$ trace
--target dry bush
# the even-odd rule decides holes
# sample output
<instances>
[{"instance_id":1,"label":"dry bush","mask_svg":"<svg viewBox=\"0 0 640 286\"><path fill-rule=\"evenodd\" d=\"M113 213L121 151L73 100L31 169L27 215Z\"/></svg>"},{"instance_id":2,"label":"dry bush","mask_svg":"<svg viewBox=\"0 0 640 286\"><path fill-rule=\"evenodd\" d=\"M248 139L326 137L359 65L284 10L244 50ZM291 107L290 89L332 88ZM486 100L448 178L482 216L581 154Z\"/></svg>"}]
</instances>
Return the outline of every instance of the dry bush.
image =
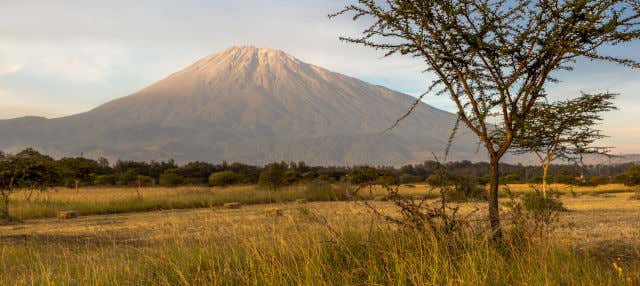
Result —
<instances>
[{"instance_id":1,"label":"dry bush","mask_svg":"<svg viewBox=\"0 0 640 286\"><path fill-rule=\"evenodd\" d=\"M506 190L509 197L509 201L503 204L508 208L507 218L508 216L511 223L510 235L513 241L521 243L527 242L533 239L545 239L555 230L561 213L568 211L560 200L557 192L548 192L546 196L539 190L534 188L532 192L526 193L517 198L507 188Z\"/></svg>"}]
</instances>

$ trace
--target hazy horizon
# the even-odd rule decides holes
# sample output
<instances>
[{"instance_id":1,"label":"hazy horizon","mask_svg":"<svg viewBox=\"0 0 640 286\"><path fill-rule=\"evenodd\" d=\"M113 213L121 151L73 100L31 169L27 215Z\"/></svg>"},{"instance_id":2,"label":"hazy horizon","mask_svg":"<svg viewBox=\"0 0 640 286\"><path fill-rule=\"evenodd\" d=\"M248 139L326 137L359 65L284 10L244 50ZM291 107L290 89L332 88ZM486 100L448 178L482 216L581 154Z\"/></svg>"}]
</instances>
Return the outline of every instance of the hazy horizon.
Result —
<instances>
[{"instance_id":1,"label":"hazy horizon","mask_svg":"<svg viewBox=\"0 0 640 286\"><path fill-rule=\"evenodd\" d=\"M237 45L249 45L282 50L308 63L415 96L423 92L432 76L421 72L426 66L414 59L396 56L382 59L383 53L338 41L339 35L352 35L364 28L346 18L330 20L326 15L340 8L345 1L238 1L231 3L224 1L183 1L179 3L168 1L145 1L133 3L126 1L113 1L98 4L81 1L63 1L55 3L32 1L0 3L0 40L0 120L29 115L51 117L65 116L86 111L113 99L129 95L191 64L199 59ZM616 147L613 153L640 153L640 128L629 123L640 118L640 103L633 99L640 86L640 72L609 64L582 61L577 63L576 70L559 74L560 83L550 85L549 92L553 98L576 96L580 91L589 92L607 91L621 94L615 102L620 110L604 115L603 131L610 137L602 143ZM435 107L449 111L455 110L447 97L426 97L425 102ZM640 48L640 44L636 43L630 47L606 49L613 54L623 51L628 56L638 59L638 55L631 55L632 50Z\"/></svg>"}]
</instances>

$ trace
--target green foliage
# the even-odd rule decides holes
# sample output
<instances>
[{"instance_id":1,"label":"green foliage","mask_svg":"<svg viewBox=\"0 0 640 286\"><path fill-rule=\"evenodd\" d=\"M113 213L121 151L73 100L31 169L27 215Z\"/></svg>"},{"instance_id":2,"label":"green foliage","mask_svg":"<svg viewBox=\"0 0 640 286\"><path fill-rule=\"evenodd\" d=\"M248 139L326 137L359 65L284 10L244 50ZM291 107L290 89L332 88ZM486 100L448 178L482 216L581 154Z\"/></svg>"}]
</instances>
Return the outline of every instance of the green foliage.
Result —
<instances>
[{"instance_id":1,"label":"green foliage","mask_svg":"<svg viewBox=\"0 0 640 286\"><path fill-rule=\"evenodd\" d=\"M11 220L12 218L9 213L10 194L17 188L24 188L35 189L43 191L52 186L59 181L59 173L53 161L50 157L42 155L32 149L28 149L15 156L4 156L0 161L0 198L2 201L0 208L0 219L5 220Z\"/></svg>"},{"instance_id":2,"label":"green foliage","mask_svg":"<svg viewBox=\"0 0 640 286\"><path fill-rule=\"evenodd\" d=\"M342 184L335 186L329 182L320 180L315 180L305 186L305 196L308 200L317 201L340 201L348 199L348 187Z\"/></svg>"},{"instance_id":3,"label":"green foliage","mask_svg":"<svg viewBox=\"0 0 640 286\"><path fill-rule=\"evenodd\" d=\"M433 174L425 181L431 186L440 188L445 191L445 195L448 201L453 202L480 201L486 200L486 191L479 182L477 178L466 176L460 176L447 173Z\"/></svg>"},{"instance_id":4,"label":"green foliage","mask_svg":"<svg viewBox=\"0 0 640 286\"><path fill-rule=\"evenodd\" d=\"M399 176L399 182L402 184L411 184L420 182L424 179L422 177L415 175L403 173L403 174Z\"/></svg>"},{"instance_id":5,"label":"green foliage","mask_svg":"<svg viewBox=\"0 0 640 286\"><path fill-rule=\"evenodd\" d=\"M217 172L210 175L208 181L210 186L227 186L236 184L240 182L241 182L241 176L238 174L232 171L224 171L220 172Z\"/></svg>"},{"instance_id":6,"label":"green foliage","mask_svg":"<svg viewBox=\"0 0 640 286\"><path fill-rule=\"evenodd\" d=\"M382 174L381 174L375 182L381 185L388 185L386 186L399 185L400 181L399 176L398 176L392 173L386 172Z\"/></svg>"},{"instance_id":7,"label":"green foliage","mask_svg":"<svg viewBox=\"0 0 640 286\"><path fill-rule=\"evenodd\" d=\"M454 178L453 184L453 188L449 190L446 194L447 200L452 202L481 201L486 201L487 197L486 190L479 184L477 180L471 177L463 176L459 176Z\"/></svg>"},{"instance_id":8,"label":"green foliage","mask_svg":"<svg viewBox=\"0 0 640 286\"><path fill-rule=\"evenodd\" d=\"M372 167L366 166L359 166L361 167L356 167L347 175L347 179L349 183L356 185L361 185L374 184L378 179L380 175L377 169Z\"/></svg>"},{"instance_id":9,"label":"green foliage","mask_svg":"<svg viewBox=\"0 0 640 286\"><path fill-rule=\"evenodd\" d=\"M185 182L184 181L183 177L179 174L178 175L177 169L169 169L160 175L159 180L159 185L166 187L172 187L181 185Z\"/></svg>"},{"instance_id":10,"label":"green foliage","mask_svg":"<svg viewBox=\"0 0 640 286\"><path fill-rule=\"evenodd\" d=\"M284 186L287 185L287 174L288 168L286 164L282 163L272 163L265 166L259 177L258 183L261 187L266 188L271 191L275 191Z\"/></svg>"},{"instance_id":11,"label":"green foliage","mask_svg":"<svg viewBox=\"0 0 640 286\"><path fill-rule=\"evenodd\" d=\"M521 181L517 174L510 174L509 175L501 177L500 179L500 183L503 184L509 184L518 183Z\"/></svg>"},{"instance_id":12,"label":"green foliage","mask_svg":"<svg viewBox=\"0 0 640 286\"><path fill-rule=\"evenodd\" d=\"M57 161L57 165L60 171L64 184L74 186L77 181L80 185L88 185L92 184L96 175L105 173L106 172L105 168L96 161L79 157L74 158L64 158Z\"/></svg>"},{"instance_id":13,"label":"green foliage","mask_svg":"<svg viewBox=\"0 0 640 286\"><path fill-rule=\"evenodd\" d=\"M588 179L588 183L593 186L604 185L610 183L610 179L608 177L604 176L593 176Z\"/></svg>"},{"instance_id":14,"label":"green foliage","mask_svg":"<svg viewBox=\"0 0 640 286\"><path fill-rule=\"evenodd\" d=\"M212 173L216 171L216 166L209 163L196 161L188 163L181 167L176 170L176 173L180 175L183 179L184 183L191 184L202 185L207 184L209 177Z\"/></svg>"},{"instance_id":15,"label":"green foliage","mask_svg":"<svg viewBox=\"0 0 640 286\"><path fill-rule=\"evenodd\" d=\"M297 182L301 179L300 175L294 170L293 169L289 169L285 171L284 178L284 183L285 185L289 185L293 184Z\"/></svg>"},{"instance_id":16,"label":"green foliage","mask_svg":"<svg viewBox=\"0 0 640 286\"><path fill-rule=\"evenodd\" d=\"M531 192L525 193L521 199L525 210L535 213L539 213L551 211L567 211L562 202L558 197L558 195L553 193L549 193L546 197L540 192Z\"/></svg>"},{"instance_id":17,"label":"green foliage","mask_svg":"<svg viewBox=\"0 0 640 286\"><path fill-rule=\"evenodd\" d=\"M137 178L138 174L133 170L129 170L125 172L118 174L117 180L117 184L123 186L131 186L136 185L137 181Z\"/></svg>"},{"instance_id":18,"label":"green foliage","mask_svg":"<svg viewBox=\"0 0 640 286\"><path fill-rule=\"evenodd\" d=\"M575 161L579 160L583 154L600 154L607 153L610 149L593 145L599 140L605 137L597 127L601 120L601 113L611 111L616 109L613 104L614 94L604 93L600 94L583 94L577 98L555 102L539 102L532 108L530 117L525 121L524 126L518 134L513 146L517 153L526 153L535 152L539 157L542 164L547 165L557 158Z\"/></svg>"},{"instance_id":19,"label":"green foliage","mask_svg":"<svg viewBox=\"0 0 640 286\"><path fill-rule=\"evenodd\" d=\"M628 186L636 186L640 185L640 166L631 166L627 171L620 175L615 178L616 183L617 182L622 183Z\"/></svg>"},{"instance_id":20,"label":"green foliage","mask_svg":"<svg viewBox=\"0 0 640 286\"><path fill-rule=\"evenodd\" d=\"M562 174L555 176L553 180L556 183L570 185L577 185L578 183L578 181L573 177L568 175Z\"/></svg>"},{"instance_id":21,"label":"green foliage","mask_svg":"<svg viewBox=\"0 0 640 286\"><path fill-rule=\"evenodd\" d=\"M153 186L155 182L154 183L154 179L148 176L141 175L137 175L135 180L136 186L141 187L146 187Z\"/></svg>"},{"instance_id":22,"label":"green foliage","mask_svg":"<svg viewBox=\"0 0 640 286\"><path fill-rule=\"evenodd\" d=\"M94 184L98 186L112 186L116 184L117 182L117 177L113 175L97 175L94 180Z\"/></svg>"}]
</instances>

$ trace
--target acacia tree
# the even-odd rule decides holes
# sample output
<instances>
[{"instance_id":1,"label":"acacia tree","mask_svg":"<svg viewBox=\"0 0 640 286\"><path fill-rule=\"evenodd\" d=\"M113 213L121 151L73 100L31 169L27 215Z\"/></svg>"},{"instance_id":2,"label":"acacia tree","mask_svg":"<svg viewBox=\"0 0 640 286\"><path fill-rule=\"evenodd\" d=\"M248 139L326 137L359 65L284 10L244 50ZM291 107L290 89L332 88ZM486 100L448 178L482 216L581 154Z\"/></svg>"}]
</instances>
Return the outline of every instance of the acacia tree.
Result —
<instances>
[{"instance_id":1,"label":"acacia tree","mask_svg":"<svg viewBox=\"0 0 640 286\"><path fill-rule=\"evenodd\" d=\"M259 176L258 185L268 190L271 197L270 200L273 201L273 197L274 193L287 184L286 178L286 174L288 169L286 164L283 162L281 163L273 163L266 165L262 171Z\"/></svg>"},{"instance_id":2,"label":"acacia tree","mask_svg":"<svg viewBox=\"0 0 640 286\"><path fill-rule=\"evenodd\" d=\"M538 103L532 108L531 113L523 128L518 133L513 143L514 153L525 154L531 153L535 154L543 171L542 182L542 191L545 198L548 187L547 181L549 168L552 162L557 159L562 159L570 161L576 161L581 160L583 154L607 154L611 148L593 145L597 141L605 137L596 126L602 119L600 113L616 109L612 101L615 95L608 92L594 95L584 94L577 98L549 103L544 102Z\"/></svg>"},{"instance_id":3,"label":"acacia tree","mask_svg":"<svg viewBox=\"0 0 640 286\"><path fill-rule=\"evenodd\" d=\"M0 220L5 220L10 221L14 219L9 212L10 197L12 193L21 188L35 189L43 191L53 185L59 178L57 171L52 161L45 156L39 155L32 155L24 151L14 156L8 155L0 159Z\"/></svg>"},{"instance_id":4,"label":"acacia tree","mask_svg":"<svg viewBox=\"0 0 640 286\"><path fill-rule=\"evenodd\" d=\"M437 77L404 117L408 116L426 94L448 95L457 107L458 117L479 139L486 150L490 164L489 220L495 238L501 237L498 200L499 162L511 146L516 133L521 129L536 103L546 96L545 89L547 83L556 81L553 77L556 71L569 70L577 58L584 58L612 62L639 69L640 64L632 60L601 54L599 47L629 42L640 38L640 0L545 0L541 1L523 0L388 0L384 1L358 0L329 17L352 14L354 21L364 19L368 26L358 37L340 37L345 41L385 51L385 55L400 54L420 58L426 65L426 71L434 73ZM500 134L504 134L501 140L495 140Z\"/></svg>"}]
</instances>

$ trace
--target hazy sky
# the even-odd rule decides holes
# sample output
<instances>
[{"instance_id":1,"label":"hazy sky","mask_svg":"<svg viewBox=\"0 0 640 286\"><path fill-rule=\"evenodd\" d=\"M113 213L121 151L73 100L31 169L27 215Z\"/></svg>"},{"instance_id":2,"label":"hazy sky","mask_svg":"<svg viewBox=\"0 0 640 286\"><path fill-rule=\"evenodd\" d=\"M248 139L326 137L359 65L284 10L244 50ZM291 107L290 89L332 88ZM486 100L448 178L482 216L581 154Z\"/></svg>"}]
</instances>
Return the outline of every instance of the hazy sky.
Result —
<instances>
[{"instance_id":1,"label":"hazy sky","mask_svg":"<svg viewBox=\"0 0 640 286\"><path fill-rule=\"evenodd\" d=\"M67 1L54 1L2 0L0 4L0 118L10 118L28 115L37 115L49 117L63 116L85 111L112 99L128 95L186 66L207 55L221 51L232 45L249 45L281 49L304 61L413 95L423 92L431 75L421 73L425 66L418 61L400 57L382 58L380 52L338 41L338 35L354 35L363 28L346 17L330 20L326 15L340 8L347 0L306 0L164 1L160 0L138 1L93 1L89 0ZM559 75L562 82L549 89L554 97L569 97L584 92L610 91L623 94L615 102L621 109L606 115L603 128L610 137L606 143L617 147L616 152L629 153L640 153L640 78L640 72L598 62L579 62L575 71ZM629 46L607 49L608 53L626 55L640 60L640 42ZM447 97L429 97L426 102L442 109L453 110Z\"/></svg>"}]
</instances>

